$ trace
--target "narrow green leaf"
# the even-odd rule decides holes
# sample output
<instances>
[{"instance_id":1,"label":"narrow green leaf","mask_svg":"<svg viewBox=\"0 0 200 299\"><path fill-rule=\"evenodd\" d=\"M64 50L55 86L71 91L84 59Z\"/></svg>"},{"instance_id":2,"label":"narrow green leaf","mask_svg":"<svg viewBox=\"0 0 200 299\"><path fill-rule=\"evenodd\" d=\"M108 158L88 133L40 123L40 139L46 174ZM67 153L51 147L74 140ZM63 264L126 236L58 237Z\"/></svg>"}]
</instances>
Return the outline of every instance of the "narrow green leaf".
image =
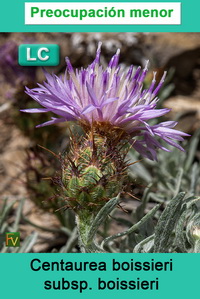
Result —
<instances>
[{"instance_id":1,"label":"narrow green leaf","mask_svg":"<svg viewBox=\"0 0 200 299\"><path fill-rule=\"evenodd\" d=\"M152 210L151 210L138 222L132 226L132 227L125 231L120 233L118 233L107 238L103 240L101 246L103 249L105 245L111 241L113 241L115 239L134 232L135 231L142 225L150 218L156 213L160 206L158 203Z\"/></svg>"},{"instance_id":2,"label":"narrow green leaf","mask_svg":"<svg viewBox=\"0 0 200 299\"><path fill-rule=\"evenodd\" d=\"M120 199L120 195L118 195L118 196L108 201L99 212L95 218L90 229L88 233L87 240L88 245L90 243L94 240L95 235L100 225L105 221L107 217L111 212L119 203Z\"/></svg>"},{"instance_id":3,"label":"narrow green leaf","mask_svg":"<svg viewBox=\"0 0 200 299\"><path fill-rule=\"evenodd\" d=\"M168 245L171 234L174 228L176 222L180 215L181 209L182 201L186 193L182 192L172 199L166 207L161 216L159 219L157 226L155 228L155 238L154 251L155 253L168 252Z\"/></svg>"}]
</instances>

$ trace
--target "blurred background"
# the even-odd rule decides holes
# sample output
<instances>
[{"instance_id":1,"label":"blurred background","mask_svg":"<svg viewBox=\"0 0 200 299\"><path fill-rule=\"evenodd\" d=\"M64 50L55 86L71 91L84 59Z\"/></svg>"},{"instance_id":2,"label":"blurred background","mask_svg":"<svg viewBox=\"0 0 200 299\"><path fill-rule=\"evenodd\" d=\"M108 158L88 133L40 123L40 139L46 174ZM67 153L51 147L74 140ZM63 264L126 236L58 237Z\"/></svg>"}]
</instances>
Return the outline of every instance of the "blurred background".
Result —
<instances>
[{"instance_id":1,"label":"blurred background","mask_svg":"<svg viewBox=\"0 0 200 299\"><path fill-rule=\"evenodd\" d=\"M22 67L18 65L18 45L25 43L55 43L61 46L61 56L60 65L47 70L61 75L65 70L65 56L69 56L72 64L75 68L86 67L94 58L98 42L103 41L101 62L105 66L119 47L121 51L120 62L125 68L131 64L144 66L149 59L149 72L145 82L146 87L151 83L153 70L157 72L157 81L161 78L164 71L168 71L167 79L159 95L160 99L159 107L173 108L162 120L179 120L176 128L192 135L183 145L186 149L186 154L174 149L171 155L165 152L159 153L158 162L143 161L130 168L130 183L133 193L139 200L125 195L123 206L125 211L119 210L104 224L99 233L99 238L123 230L139 219L158 202L162 204L161 212L172 195L175 189L184 191L199 195L199 170L200 148L199 136L200 122L200 33L0 33L0 212L0 234L9 231L20 231L23 247L17 252L79 252L73 212L63 209L64 204L57 194L57 185L49 178L59 176L60 161L51 153L43 148L46 148L57 155L67 149L69 141L69 132L64 124L35 129L35 126L49 119L51 114L25 114L18 110L25 108L36 107L36 103L24 93L25 86L36 87L37 83L45 80L41 67ZM146 225L129 240L124 243L122 251L129 252L138 241L152 233L156 222L156 218L151 221L151 225ZM130 152L130 160L135 160L139 158L136 153ZM9 252L13 250L4 248L1 252ZM124 242L115 245L117 249ZM77 130L74 124L71 129Z\"/></svg>"}]
</instances>

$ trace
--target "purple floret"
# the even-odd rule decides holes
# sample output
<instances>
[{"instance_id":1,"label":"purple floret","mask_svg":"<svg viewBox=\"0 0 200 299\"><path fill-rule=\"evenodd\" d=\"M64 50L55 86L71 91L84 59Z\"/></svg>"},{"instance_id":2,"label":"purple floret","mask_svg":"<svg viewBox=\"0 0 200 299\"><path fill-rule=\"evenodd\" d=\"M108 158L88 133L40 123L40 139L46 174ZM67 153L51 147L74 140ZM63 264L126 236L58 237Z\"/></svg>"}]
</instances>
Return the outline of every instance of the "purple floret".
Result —
<instances>
[{"instance_id":1,"label":"purple floret","mask_svg":"<svg viewBox=\"0 0 200 299\"><path fill-rule=\"evenodd\" d=\"M59 77L54 74L51 75L44 70L47 81L42 84L38 84L38 88L30 89L26 88L26 93L45 108L37 108L22 110L23 112L34 113L41 113L52 112L60 117L53 119L36 127L40 127L67 121L77 121L92 126L93 122L104 123L109 123L111 126L120 128L133 137L133 147L143 156L153 160L156 160L156 150L159 148L166 151L171 151L161 145L157 139L158 137L167 143L180 149L185 150L175 141L183 141L182 136L190 136L187 134L173 129L177 122L169 121L163 122L157 125L149 125L148 120L165 115L171 109L155 109L158 101L157 95L165 79L166 71L156 87L156 73L154 73L152 83L148 89L143 90L143 83L148 70L147 68L148 62L143 70L139 66L136 70L132 65L127 72L122 72L118 64L119 58L119 49L113 57L105 70L100 64L100 57L101 43L99 43L95 59L86 69L74 70L68 57L66 61L67 66L65 75Z\"/></svg>"},{"instance_id":2,"label":"purple floret","mask_svg":"<svg viewBox=\"0 0 200 299\"><path fill-rule=\"evenodd\" d=\"M9 83L13 86L17 86L18 84L30 82L30 81L35 80L36 74L36 67L28 67L28 68L20 66L18 62L18 44L14 41L11 40L0 46L0 72L3 76L5 81Z\"/></svg>"}]
</instances>

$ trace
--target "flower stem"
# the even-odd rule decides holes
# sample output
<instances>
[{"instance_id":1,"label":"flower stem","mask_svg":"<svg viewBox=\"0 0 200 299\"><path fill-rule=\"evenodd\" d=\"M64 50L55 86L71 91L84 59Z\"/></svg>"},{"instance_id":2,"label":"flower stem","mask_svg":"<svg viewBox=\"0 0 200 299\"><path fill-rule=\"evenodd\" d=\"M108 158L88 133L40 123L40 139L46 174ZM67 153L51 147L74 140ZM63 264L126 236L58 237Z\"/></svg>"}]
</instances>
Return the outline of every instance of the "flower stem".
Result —
<instances>
[{"instance_id":1,"label":"flower stem","mask_svg":"<svg viewBox=\"0 0 200 299\"><path fill-rule=\"evenodd\" d=\"M106 252L100 248L95 242L94 240L91 241L89 237L89 233L93 222L94 221L94 217L92 213L90 214L77 215L76 218L77 225L79 236L79 245L82 253L101 253Z\"/></svg>"}]
</instances>

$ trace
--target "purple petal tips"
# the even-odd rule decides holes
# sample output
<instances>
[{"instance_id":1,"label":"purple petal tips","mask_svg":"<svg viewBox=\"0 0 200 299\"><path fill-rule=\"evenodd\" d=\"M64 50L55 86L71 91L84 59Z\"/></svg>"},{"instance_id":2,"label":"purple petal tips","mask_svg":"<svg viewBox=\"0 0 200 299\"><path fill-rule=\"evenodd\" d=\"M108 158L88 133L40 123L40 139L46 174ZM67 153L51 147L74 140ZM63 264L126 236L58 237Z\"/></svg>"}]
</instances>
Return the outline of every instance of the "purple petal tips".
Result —
<instances>
[{"instance_id":1,"label":"purple petal tips","mask_svg":"<svg viewBox=\"0 0 200 299\"><path fill-rule=\"evenodd\" d=\"M162 116L169 112L169 109L156 109L156 105L158 101L157 95L164 82L166 75L166 71L156 87L156 73L153 73L153 79L148 89L143 90L143 83L147 74L148 68L148 60L143 71L139 66L136 70L132 65L126 73L119 70L118 64L120 51L118 50L111 60L105 71L100 64L101 43L99 43L94 61L86 69L74 70L68 57L66 59L66 70L64 78L51 75L45 71L47 81L32 90L26 88L26 93L45 108L29 109L22 110L23 112L36 113L52 112L61 118L53 118L49 121L36 127L39 127L67 121L76 120L85 127L90 128L94 127L95 123L107 124L111 127L120 129L127 135L131 136L135 141L132 146L143 156L153 160L157 160L156 151L159 148L169 151L158 142L157 138L164 140L167 143L182 150L184 149L175 141L182 141L188 134L172 129L177 123L170 121L164 122L152 126L147 123L150 119Z\"/></svg>"}]
</instances>

